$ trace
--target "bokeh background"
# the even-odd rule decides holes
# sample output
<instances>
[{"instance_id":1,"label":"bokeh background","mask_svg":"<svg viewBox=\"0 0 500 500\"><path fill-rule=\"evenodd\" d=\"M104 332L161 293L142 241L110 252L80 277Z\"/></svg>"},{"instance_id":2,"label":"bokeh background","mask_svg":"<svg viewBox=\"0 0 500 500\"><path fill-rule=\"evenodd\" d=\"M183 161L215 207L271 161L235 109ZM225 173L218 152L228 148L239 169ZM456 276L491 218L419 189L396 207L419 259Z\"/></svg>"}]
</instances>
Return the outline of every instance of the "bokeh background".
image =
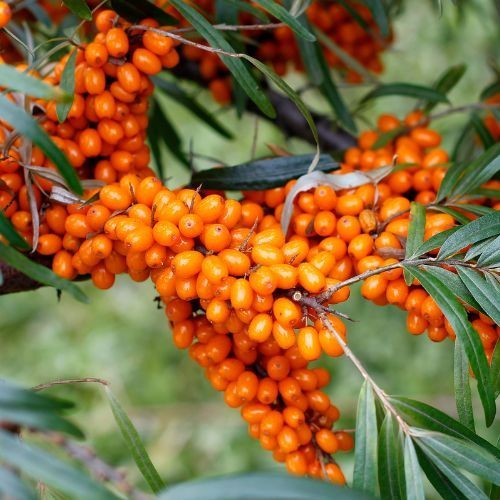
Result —
<instances>
[{"instance_id":1,"label":"bokeh background","mask_svg":"<svg viewBox=\"0 0 500 500\"><path fill-rule=\"evenodd\" d=\"M157 468L168 484L197 477L249 470L268 470L278 467L248 434L238 412L224 406L221 395L211 389L202 372L185 353L174 349L164 312L157 309L151 283L133 284L125 278L119 279L111 291L99 292L86 283L81 286L91 299L91 305L82 305L66 295L59 302L55 290L47 289L0 298L0 376L30 386L60 378L99 377L107 380L138 428ZM453 105L475 102L482 88L494 79L495 44L498 40L498 17L493 2L487 0L461 1L457 7L450 0L442 0L442 14L431 1L409 2L394 24L395 43L384 56L386 71L381 80L430 84L450 65L466 63L468 68L463 80L450 94ZM405 332L404 313L393 307L380 308L359 299L359 290L353 290L352 299L340 309L359 321L349 325L349 343L374 378L388 392L422 400L454 414L451 342L434 344L425 337L413 337ZM96 385L53 388L52 393L69 398L77 403L74 419L85 430L88 440L103 459L126 469L131 479L141 481L122 440L100 387ZM197 96L219 116L230 129L237 131L238 139L232 142L224 141L173 102L165 100L164 105L195 152L231 164L249 160L256 122L250 115L238 123L232 111L217 109L204 91ZM361 378L346 359L322 359L317 363L328 367L333 375L328 394L343 413L337 428L352 428ZM265 120L258 124L257 156L269 154L266 144L280 144L297 153L311 152L311 146L286 138ZM403 116L415 103L411 100L391 97L379 100L363 112L362 128L370 127L379 112L391 112ZM455 116L435 123L435 127L445 134L445 145L452 146L458 134L458 125L465 122L466 116ZM164 169L172 188L187 181L188 175L165 151ZM363 90L341 85L346 99L353 103ZM350 477L353 457L348 454L338 458ZM326 109L322 102L307 93L305 97L314 108ZM203 159L196 159L195 165L202 168L211 164ZM297 76L291 76L292 83L301 84Z\"/></svg>"}]
</instances>

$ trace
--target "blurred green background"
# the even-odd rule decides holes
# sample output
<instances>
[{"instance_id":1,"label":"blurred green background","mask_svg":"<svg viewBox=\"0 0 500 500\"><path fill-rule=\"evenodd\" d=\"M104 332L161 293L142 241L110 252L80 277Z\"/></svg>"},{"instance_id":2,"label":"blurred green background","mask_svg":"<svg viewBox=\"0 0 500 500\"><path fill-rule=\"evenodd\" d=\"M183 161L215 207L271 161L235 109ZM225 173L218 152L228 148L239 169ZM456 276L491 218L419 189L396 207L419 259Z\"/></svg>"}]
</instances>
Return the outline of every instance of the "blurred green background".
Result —
<instances>
[{"instance_id":1,"label":"blurred green background","mask_svg":"<svg viewBox=\"0 0 500 500\"><path fill-rule=\"evenodd\" d=\"M270 456L248 437L238 411L225 408L221 396L210 388L201 370L191 362L187 354L174 349L164 312L155 308L153 287L148 283L138 285L122 277L110 292L99 292L87 284L81 286L91 299L91 305L83 305L64 295L59 303L55 291L50 289L4 297L0 301L0 376L30 386L60 378L99 377L107 380L138 428L157 468L168 483L204 476L240 471L275 468ZM461 83L451 94L453 105L477 101L478 93L495 77L490 67L498 35L498 19L492 2L485 0L460 3L460 8L444 0L442 16L429 2L407 2L406 10L395 21L395 44L384 56L386 71L381 80L431 84L449 65L467 63L468 70ZM349 326L349 343L375 379L387 392L424 400L453 414L452 382L452 343L432 344L425 336L413 337L405 332L404 313L392 307L380 308L360 300L358 291L353 289L352 300L341 309L359 321ZM96 385L81 385L51 390L78 402L74 418L86 432L89 442L106 461L126 468L130 478L141 484L100 388ZM249 160L256 118L249 116L238 123L231 111L219 110L203 92L199 97L210 105L229 128L240 135L235 142L224 141L173 102L166 101L165 105L182 133L187 145L191 139L193 150L230 164ZM346 359L324 359L318 362L332 370L332 382L328 390L333 402L341 409L342 415L338 428L352 428L357 398L361 382L358 374ZM288 141L266 121L259 123L257 155L268 154L267 142L283 145L298 153L310 151L311 147L295 140ZM387 98L378 101L364 114L372 124L379 112L391 112L402 116L415 104L411 99ZM465 116L436 122L436 127L446 135L446 144L451 145ZM165 171L172 186L182 184L188 176L165 152ZM338 458L350 477L352 455L343 455ZM360 89L346 88L344 94L350 102L360 95ZM315 107L326 109L320 100L310 102ZM200 160L196 163L202 167L207 164Z\"/></svg>"}]
</instances>

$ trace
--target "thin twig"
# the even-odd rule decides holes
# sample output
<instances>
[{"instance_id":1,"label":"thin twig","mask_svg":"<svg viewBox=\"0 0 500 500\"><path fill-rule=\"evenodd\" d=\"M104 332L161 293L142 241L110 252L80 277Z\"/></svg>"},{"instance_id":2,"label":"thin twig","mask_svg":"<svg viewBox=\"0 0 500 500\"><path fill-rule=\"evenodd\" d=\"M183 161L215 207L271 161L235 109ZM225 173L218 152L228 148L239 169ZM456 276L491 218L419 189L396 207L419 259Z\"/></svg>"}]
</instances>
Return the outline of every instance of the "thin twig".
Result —
<instances>
[{"instance_id":1,"label":"thin twig","mask_svg":"<svg viewBox=\"0 0 500 500\"><path fill-rule=\"evenodd\" d=\"M36 386L31 389L36 392L50 388L59 385L65 385L87 383L97 383L105 386L109 386L109 382L103 379L91 377L86 378L64 379L56 380L42 384Z\"/></svg>"}]
</instances>

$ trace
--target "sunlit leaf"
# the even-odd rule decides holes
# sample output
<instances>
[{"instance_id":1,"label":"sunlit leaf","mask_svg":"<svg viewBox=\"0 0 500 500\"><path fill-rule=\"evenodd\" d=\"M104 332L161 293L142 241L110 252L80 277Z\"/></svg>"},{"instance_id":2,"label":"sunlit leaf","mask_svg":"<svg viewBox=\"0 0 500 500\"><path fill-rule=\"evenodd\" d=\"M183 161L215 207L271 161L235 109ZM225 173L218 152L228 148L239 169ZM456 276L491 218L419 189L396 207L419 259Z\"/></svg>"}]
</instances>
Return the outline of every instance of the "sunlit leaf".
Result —
<instances>
[{"instance_id":1,"label":"sunlit leaf","mask_svg":"<svg viewBox=\"0 0 500 500\"><path fill-rule=\"evenodd\" d=\"M377 490L377 455L378 435L375 400L372 388L366 380L359 395L356 422L355 459L353 477L353 487L360 490L375 495Z\"/></svg>"},{"instance_id":2,"label":"sunlit leaf","mask_svg":"<svg viewBox=\"0 0 500 500\"><path fill-rule=\"evenodd\" d=\"M458 340L455 341L454 356L454 381L455 399L458 417L461 423L470 429L475 432L474 416L473 412L471 391L469 381L470 377L469 372L469 364L462 345Z\"/></svg>"},{"instance_id":3,"label":"sunlit leaf","mask_svg":"<svg viewBox=\"0 0 500 500\"><path fill-rule=\"evenodd\" d=\"M410 211L410 221L408 229L408 235L406 243L405 258L409 259L422 244L424 239L426 214L426 209L422 204L412 201ZM413 279L409 273L405 269L404 278L407 284L411 285Z\"/></svg>"},{"instance_id":4,"label":"sunlit leaf","mask_svg":"<svg viewBox=\"0 0 500 500\"><path fill-rule=\"evenodd\" d=\"M56 111L59 122L61 123L65 121L73 103L75 86L75 73L77 50L73 50L68 59L62 72L60 86L71 98L66 102L57 103L56 107Z\"/></svg>"},{"instance_id":5,"label":"sunlit leaf","mask_svg":"<svg viewBox=\"0 0 500 500\"><path fill-rule=\"evenodd\" d=\"M405 476L406 496L407 500L425 500L425 496L421 470L418 461L414 445L410 436L406 436L404 446L404 468Z\"/></svg>"},{"instance_id":6,"label":"sunlit leaf","mask_svg":"<svg viewBox=\"0 0 500 500\"><path fill-rule=\"evenodd\" d=\"M125 442L136 464L144 478L154 493L159 493L165 486L162 480L154 466L134 425L108 386L105 386L105 392L107 397L117 424L121 432Z\"/></svg>"},{"instance_id":7,"label":"sunlit leaf","mask_svg":"<svg viewBox=\"0 0 500 500\"><path fill-rule=\"evenodd\" d=\"M65 5L78 17L85 20L90 21L92 20L92 14L90 9L85 0L62 0Z\"/></svg>"},{"instance_id":8,"label":"sunlit leaf","mask_svg":"<svg viewBox=\"0 0 500 500\"><path fill-rule=\"evenodd\" d=\"M378 474L381 497L389 499L402 499L406 498L406 494L404 470L404 460L402 434L397 423L391 414L387 413L383 422L380 432L378 448Z\"/></svg>"}]
</instances>

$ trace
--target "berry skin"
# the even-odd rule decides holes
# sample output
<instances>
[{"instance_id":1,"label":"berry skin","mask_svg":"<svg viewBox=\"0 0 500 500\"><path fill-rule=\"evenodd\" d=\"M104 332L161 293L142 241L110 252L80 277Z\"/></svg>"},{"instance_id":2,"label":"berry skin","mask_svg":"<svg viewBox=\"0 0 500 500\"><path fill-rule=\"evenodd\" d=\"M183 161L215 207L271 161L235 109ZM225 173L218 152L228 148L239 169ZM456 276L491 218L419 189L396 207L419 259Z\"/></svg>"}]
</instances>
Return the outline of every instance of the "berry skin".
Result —
<instances>
[{"instance_id":1,"label":"berry skin","mask_svg":"<svg viewBox=\"0 0 500 500\"><path fill-rule=\"evenodd\" d=\"M8 3L4 1L0 1L0 29L4 28L10 21L12 16L11 8L10 7Z\"/></svg>"}]
</instances>

